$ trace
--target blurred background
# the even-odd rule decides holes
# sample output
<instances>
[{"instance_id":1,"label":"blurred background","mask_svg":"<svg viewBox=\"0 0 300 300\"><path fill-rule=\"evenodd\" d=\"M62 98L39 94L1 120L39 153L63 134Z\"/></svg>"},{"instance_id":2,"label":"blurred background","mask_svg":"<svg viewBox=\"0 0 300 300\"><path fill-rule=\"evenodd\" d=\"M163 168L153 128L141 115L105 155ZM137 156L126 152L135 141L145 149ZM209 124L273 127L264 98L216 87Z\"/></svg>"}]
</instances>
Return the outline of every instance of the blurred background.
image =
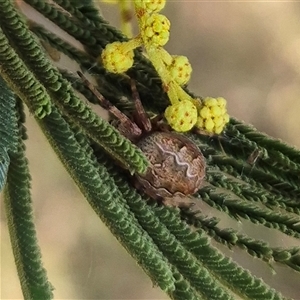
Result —
<instances>
[{"instance_id":1,"label":"blurred background","mask_svg":"<svg viewBox=\"0 0 300 300\"><path fill-rule=\"evenodd\" d=\"M189 88L196 94L203 96L222 96L227 99L229 114L248 123L252 123L258 129L299 148L300 144L300 49L300 2L246 1L233 2L177 1L167 1L167 5L163 12L171 21L171 38L166 47L171 54L186 55L193 66L193 73ZM32 116L27 113L27 124L29 139L26 144L32 177L32 193L38 237L49 278L55 289L55 299L169 299L150 280L98 219L63 168L36 125ZM6 223L4 208L1 200L1 299L21 299L22 295L13 259ZM257 261L240 255L240 251L234 251L235 258L246 267L255 268L254 272L273 286L287 293L287 296L300 299L299 285L300 276L287 268L278 267L275 274L267 264L256 266ZM119 28L119 14L116 6L97 2L105 18ZM273 244L277 246L299 245L299 241L289 239L283 240L283 236L274 235ZM31 18L38 18L38 14L33 14ZM256 232L257 238L265 238Z\"/></svg>"}]
</instances>

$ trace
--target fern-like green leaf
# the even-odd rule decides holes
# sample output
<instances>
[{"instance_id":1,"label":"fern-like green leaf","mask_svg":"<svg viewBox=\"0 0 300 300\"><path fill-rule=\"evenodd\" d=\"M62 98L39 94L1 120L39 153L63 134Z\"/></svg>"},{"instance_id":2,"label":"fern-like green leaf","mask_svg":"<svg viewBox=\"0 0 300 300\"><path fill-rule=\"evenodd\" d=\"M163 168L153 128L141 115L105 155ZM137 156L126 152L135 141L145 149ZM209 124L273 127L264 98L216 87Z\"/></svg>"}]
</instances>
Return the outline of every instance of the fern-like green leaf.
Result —
<instances>
[{"instance_id":1,"label":"fern-like green leaf","mask_svg":"<svg viewBox=\"0 0 300 300\"><path fill-rule=\"evenodd\" d=\"M40 248L37 241L33 215L32 205L30 191L30 178L28 162L25 156L25 147L23 140L26 136L22 127L22 105L20 104L14 109L20 113L19 118L20 126L18 144L16 151L11 154L11 161L9 166L9 170L7 178L7 183L4 192L4 201L12 247L23 294L25 299L39 300L42 299L53 299L52 291L54 289L48 280L46 272L42 264Z\"/></svg>"}]
</instances>

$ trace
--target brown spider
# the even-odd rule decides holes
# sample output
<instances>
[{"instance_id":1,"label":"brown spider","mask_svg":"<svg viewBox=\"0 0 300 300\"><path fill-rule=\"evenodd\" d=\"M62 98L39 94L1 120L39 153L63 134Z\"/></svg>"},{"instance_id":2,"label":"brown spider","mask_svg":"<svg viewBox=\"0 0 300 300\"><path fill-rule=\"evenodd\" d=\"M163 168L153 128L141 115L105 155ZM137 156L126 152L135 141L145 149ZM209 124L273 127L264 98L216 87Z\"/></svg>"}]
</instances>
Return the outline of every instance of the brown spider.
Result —
<instances>
[{"instance_id":1,"label":"brown spider","mask_svg":"<svg viewBox=\"0 0 300 300\"><path fill-rule=\"evenodd\" d=\"M135 108L133 115L133 121L101 95L98 91L84 76L81 72L78 72L84 83L98 99L102 107L106 109L118 119L120 123L118 129L123 135L133 142L143 151L149 162L149 166L145 174L135 174L135 185L137 189L142 191L155 200L161 200L167 205L177 206L188 205L187 197L193 194L199 190L204 179L206 166L205 160L201 152L195 144L189 139L183 135L175 132L167 131L164 124L159 125L158 118L151 122L143 107L137 91L135 83L131 79L131 85Z\"/></svg>"}]
</instances>

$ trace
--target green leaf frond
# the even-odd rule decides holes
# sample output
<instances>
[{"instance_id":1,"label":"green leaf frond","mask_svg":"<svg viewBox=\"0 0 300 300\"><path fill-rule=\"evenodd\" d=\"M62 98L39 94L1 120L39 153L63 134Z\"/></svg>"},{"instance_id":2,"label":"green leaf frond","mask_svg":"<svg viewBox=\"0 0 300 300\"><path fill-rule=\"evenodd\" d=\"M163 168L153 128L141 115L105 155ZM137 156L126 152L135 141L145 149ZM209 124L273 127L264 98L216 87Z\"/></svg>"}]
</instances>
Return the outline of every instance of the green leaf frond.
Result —
<instances>
[{"instance_id":1,"label":"green leaf frond","mask_svg":"<svg viewBox=\"0 0 300 300\"><path fill-rule=\"evenodd\" d=\"M168 216L161 211L164 217L163 222L166 217L172 217L172 221L168 227L171 231L187 250L189 250L201 263L204 266L220 281L220 283L230 288L234 287L233 291L243 297L247 297L251 299L283 299L281 295L269 287L260 279L256 278L250 274L250 272L242 268L215 248L210 245L210 241L204 231L200 229L196 232L192 232L190 228L180 220L176 215ZM217 294L214 290L211 294Z\"/></svg>"},{"instance_id":2,"label":"green leaf frond","mask_svg":"<svg viewBox=\"0 0 300 300\"><path fill-rule=\"evenodd\" d=\"M147 166L146 158L140 150L132 145L127 139L120 135L118 131L106 121L102 119L87 106L74 92L71 86L52 65L49 60L46 59L41 47L34 38L32 33L27 29L26 25L22 20L18 20L18 14L11 3L7 2L0 6L2 19L1 20L8 28L9 38L14 41L18 48L24 55L24 62L27 63L35 74L36 78L45 86L52 99L61 110L72 119L80 126L85 129L86 133L103 147L106 151L110 153L133 173L144 173ZM10 64L18 65L23 65L22 61L17 58L16 55L7 43L5 48L13 54L16 62L7 59ZM11 65L10 73L15 71L20 73L31 74L31 72L12 69ZM2 52L3 61L9 57L10 53ZM43 99L48 108L46 115L50 112L49 107L50 101ZM21 99L26 99L26 92L24 96L23 93ZM3 33L3 41L8 41ZM4 70L9 69L9 67L2 66Z\"/></svg>"},{"instance_id":3,"label":"green leaf frond","mask_svg":"<svg viewBox=\"0 0 300 300\"><path fill-rule=\"evenodd\" d=\"M50 97L46 91L46 90L38 81L26 66L11 46L10 47L9 41L2 29L0 29L0 65L1 75L6 82L9 86L27 105L32 112L36 115L41 118L50 112Z\"/></svg>"},{"instance_id":4,"label":"green leaf frond","mask_svg":"<svg viewBox=\"0 0 300 300\"><path fill-rule=\"evenodd\" d=\"M32 204L30 192L30 182L31 178L29 173L28 162L25 156L25 146L22 140L26 137L22 123L23 116L22 105L18 104L17 108L19 115L19 121L15 121L19 126L17 150L10 153L11 158L7 178L7 183L4 190L4 201L6 213L9 232L13 250L16 265L20 281L23 294L25 299L53 299L52 292L53 288L51 284L48 280L46 271L43 266L41 258L41 252L37 240L33 216Z\"/></svg>"},{"instance_id":5,"label":"green leaf frond","mask_svg":"<svg viewBox=\"0 0 300 300\"><path fill-rule=\"evenodd\" d=\"M0 193L5 185L7 177L8 169L10 162L10 158L6 149L1 149L0 154Z\"/></svg>"},{"instance_id":6,"label":"green leaf frond","mask_svg":"<svg viewBox=\"0 0 300 300\"><path fill-rule=\"evenodd\" d=\"M107 22L97 13L93 15L88 14L81 10L85 10L88 9L87 5L83 5L82 1L72 1L57 0L56 3L66 12L72 15L73 18L79 21L83 24L84 28L89 28L94 34L94 30L97 34L97 39L94 40L98 44L99 42L99 38L103 37L103 42L109 42L113 39L123 40L127 40L127 38L119 32L116 36L116 32L114 27L110 26L108 22ZM101 26L98 25L104 23L106 23L105 32L100 32ZM92 5L89 6L92 8Z\"/></svg>"},{"instance_id":7,"label":"green leaf frond","mask_svg":"<svg viewBox=\"0 0 300 300\"><path fill-rule=\"evenodd\" d=\"M24 1L82 44L81 50L39 25L22 17L9 0L0 0L0 73L8 87L27 105L59 158L93 209L120 242L151 278L153 282L174 299L234 299L237 294L243 299L285 299L282 295L233 261L212 244L212 240L234 249L238 247L253 256L271 264L280 263L300 272L300 256L298 247L277 248L230 228L222 228L217 217L208 217L200 207L204 202L235 220L247 220L257 226L271 228L298 239L300 238L300 184L299 180L300 152L257 131L252 127L232 118L223 135L211 137L192 133L188 135L198 146L204 154L207 164L206 184L194 197L197 208L188 210L165 207L136 191L127 172L118 167L120 162L132 172L145 172L148 163L141 151L126 139L112 126L96 114L89 105L78 96L77 91L93 104L98 104L95 98L79 79L67 70L58 70L44 52L39 40L45 42L77 63L79 68L90 73L98 83L100 92L121 109L132 109L131 93L128 75L135 80L141 99L147 110L157 113L163 111L168 102L160 80L149 62L139 51L135 51L135 65L127 72L128 76L111 74L105 70L98 59L103 48L110 42L127 40L124 36L101 17L91 1L57 0L52 3L44 0L26 0ZM42 266L33 225L30 194L30 177L22 139L27 138L24 126L25 118L20 104L0 81L0 180L4 183L8 166L8 177L5 189L5 198L13 248L25 298L36 299L51 299L51 289ZM258 154L253 161L248 160L254 152Z\"/></svg>"},{"instance_id":8,"label":"green leaf frond","mask_svg":"<svg viewBox=\"0 0 300 300\"><path fill-rule=\"evenodd\" d=\"M68 124L54 107L52 113L42 120L38 120L39 124L43 130L51 145L71 176L79 187L81 191L93 208L122 244L161 288L166 291L174 289L174 280L169 267L165 259L146 233L142 232L140 226L136 220L134 215L126 208L126 203L121 193L104 166L99 165L95 166L95 164L91 157L91 152L87 143L87 139L83 138L82 133L77 130L76 135L71 129Z\"/></svg>"},{"instance_id":9,"label":"green leaf frond","mask_svg":"<svg viewBox=\"0 0 300 300\"><path fill-rule=\"evenodd\" d=\"M254 169L254 167L246 163L247 157L249 153L244 154L237 150L235 144L230 137L232 131L229 125L226 133L226 137L219 137L222 144L222 149L217 150L210 147L206 147L197 138L195 141L203 151L209 164L207 174L207 181L211 184L198 191L198 197L205 201L210 205L235 217L247 219L256 224L262 224L267 227L277 229L288 235L298 238L300 237L299 216L299 185L296 174L285 174L282 169L278 170L277 165L272 166L264 162L264 157L259 157ZM271 141L272 139L263 134L259 134L263 143L258 140L254 143L256 148L263 149L264 153L267 153L268 159L277 160L273 155L274 151L268 149L263 147L266 141ZM253 141L249 139L244 138L245 143L252 145ZM255 136L256 130L250 127L248 132L252 131L252 136ZM238 134L239 140L241 140L241 134ZM290 146L290 152L295 151ZM289 146L285 146L286 153ZM230 194L225 192L227 190L232 192ZM246 145L244 149L250 149ZM277 150L276 155L281 152ZM265 166L268 166L267 172Z\"/></svg>"},{"instance_id":10,"label":"green leaf frond","mask_svg":"<svg viewBox=\"0 0 300 300\"><path fill-rule=\"evenodd\" d=\"M26 0L25 2L31 6L51 21L61 28L66 32L81 42L87 47L94 48L93 52L95 53L101 50L99 43L98 38L101 39L101 43L107 44L109 41L105 38L103 36L99 30L95 25L93 21L87 22L83 22L75 17L75 16L71 18L69 11L63 9L57 9L57 7L51 4L44 1L32 0ZM65 7L72 4L68 1L64 1ZM105 37L110 33L107 29L104 36ZM79 12L75 7L74 9L75 12ZM97 33L97 38L92 34ZM85 30L86 27L91 30ZM111 34L110 37L114 37Z\"/></svg>"},{"instance_id":11,"label":"green leaf frond","mask_svg":"<svg viewBox=\"0 0 300 300\"><path fill-rule=\"evenodd\" d=\"M19 14L11 3L7 2L1 5L1 16L5 33L11 41L12 45L17 47L19 56L21 56L23 61L26 65L32 71L42 84L44 84L49 90L58 91L61 87L57 74L55 74L55 68L45 59L45 55L41 48L39 43L37 39L35 39L32 33L28 31L28 28L24 21L21 19Z\"/></svg>"},{"instance_id":12,"label":"green leaf frond","mask_svg":"<svg viewBox=\"0 0 300 300\"><path fill-rule=\"evenodd\" d=\"M283 297L273 289L270 288L259 279L254 277L247 271L242 268L228 258L210 244L210 240L207 236L204 231L200 229L195 232L183 221L179 217L178 210L168 209L154 205L154 207L148 206L138 193L132 187L128 186L126 179L121 177L118 170L113 165L108 163L108 159L100 152L96 152L96 156L101 164L107 165L108 169L113 176L122 193L126 199L131 210L136 216L141 225L151 237L169 261L184 277L190 283L189 293L193 290L199 294L203 299L234 299L232 295L225 290L223 286L230 288L234 286L234 292L241 296L245 296L251 299L283 299Z\"/></svg>"},{"instance_id":13,"label":"green leaf frond","mask_svg":"<svg viewBox=\"0 0 300 300\"><path fill-rule=\"evenodd\" d=\"M8 87L4 80L0 76L0 112L1 110L0 119L0 147L1 151L7 152L8 150L12 152L16 152L18 144L18 126L16 108L16 102L14 94L12 92Z\"/></svg>"},{"instance_id":14,"label":"green leaf frond","mask_svg":"<svg viewBox=\"0 0 300 300\"><path fill-rule=\"evenodd\" d=\"M232 228L227 228L223 229L218 227L219 220L216 218L207 218L207 216L199 215L195 216L198 212L184 211L182 217L188 224L205 231L214 239L219 243L222 243L232 250L236 246L247 252L254 257L259 258L271 264L273 262L279 262L288 266L289 267L298 271L300 270L300 264L298 259L300 254L300 247L294 247L287 249L271 247L270 244L262 240L255 239L245 234L241 234Z\"/></svg>"},{"instance_id":15,"label":"green leaf frond","mask_svg":"<svg viewBox=\"0 0 300 300\"><path fill-rule=\"evenodd\" d=\"M5 184L10 161L9 152L15 153L17 151L18 143L18 132L16 108L16 104L15 97L3 79L0 76L0 112L1 110L0 119L0 192L1 192Z\"/></svg>"}]
</instances>

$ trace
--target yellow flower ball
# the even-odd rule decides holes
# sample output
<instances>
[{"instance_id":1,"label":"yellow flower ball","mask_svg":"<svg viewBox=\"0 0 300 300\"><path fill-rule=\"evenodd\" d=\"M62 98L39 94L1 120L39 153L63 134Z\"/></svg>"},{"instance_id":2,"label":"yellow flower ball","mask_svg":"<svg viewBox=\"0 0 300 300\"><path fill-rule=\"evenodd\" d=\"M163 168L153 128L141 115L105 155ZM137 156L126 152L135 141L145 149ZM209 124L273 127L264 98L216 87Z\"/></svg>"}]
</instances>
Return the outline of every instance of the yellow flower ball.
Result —
<instances>
[{"instance_id":1,"label":"yellow flower ball","mask_svg":"<svg viewBox=\"0 0 300 300\"><path fill-rule=\"evenodd\" d=\"M168 42L169 38L170 22L166 16L159 14L156 13L145 17L145 23L143 27L142 29L141 27L141 33L145 46L152 46L157 47L165 45Z\"/></svg>"},{"instance_id":2,"label":"yellow flower ball","mask_svg":"<svg viewBox=\"0 0 300 300\"><path fill-rule=\"evenodd\" d=\"M190 79L192 71L192 68L190 63L189 62L187 57L183 56L173 56L172 58L172 62L168 67L168 69L173 80L179 84L179 85L183 85L187 83Z\"/></svg>"},{"instance_id":3,"label":"yellow flower ball","mask_svg":"<svg viewBox=\"0 0 300 300\"><path fill-rule=\"evenodd\" d=\"M126 43L117 42L113 42L115 43L108 44L102 52L101 57L104 66L109 72L116 73L122 73L127 71L128 69L132 67L134 61L133 56L134 58L134 54L133 50L128 50L126 47Z\"/></svg>"},{"instance_id":4,"label":"yellow flower ball","mask_svg":"<svg viewBox=\"0 0 300 300\"><path fill-rule=\"evenodd\" d=\"M165 117L170 126L176 131L179 132L185 132L191 130L196 123L197 121L197 109L196 107L191 101L187 100L182 100L184 101L177 102L177 103L167 107L165 111Z\"/></svg>"},{"instance_id":5,"label":"yellow flower ball","mask_svg":"<svg viewBox=\"0 0 300 300\"><path fill-rule=\"evenodd\" d=\"M204 130L211 133L220 134L223 130L225 126L229 121L229 116L226 109L226 100L221 97L217 98L207 97L202 101L201 105L197 105L198 111L198 117L197 122L195 126L200 129Z\"/></svg>"}]
</instances>

